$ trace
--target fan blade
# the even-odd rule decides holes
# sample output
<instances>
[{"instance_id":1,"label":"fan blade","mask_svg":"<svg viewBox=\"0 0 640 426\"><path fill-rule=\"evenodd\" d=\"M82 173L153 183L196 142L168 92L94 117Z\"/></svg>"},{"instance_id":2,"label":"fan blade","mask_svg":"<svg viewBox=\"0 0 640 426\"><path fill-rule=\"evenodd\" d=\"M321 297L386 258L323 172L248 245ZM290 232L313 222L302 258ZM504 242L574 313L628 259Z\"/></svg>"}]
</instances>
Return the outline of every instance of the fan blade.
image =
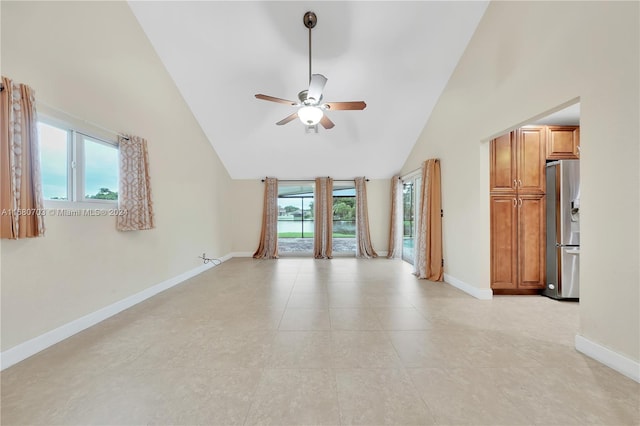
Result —
<instances>
[{"instance_id":1,"label":"fan blade","mask_svg":"<svg viewBox=\"0 0 640 426\"><path fill-rule=\"evenodd\" d=\"M294 113L288 116L275 124L279 125L283 125L286 124L295 119L299 117L298 116L297 112L294 112Z\"/></svg>"},{"instance_id":2,"label":"fan blade","mask_svg":"<svg viewBox=\"0 0 640 426\"><path fill-rule=\"evenodd\" d=\"M330 120L326 114L325 113L320 121L320 124L326 129L330 129L334 127L334 123Z\"/></svg>"},{"instance_id":3,"label":"fan blade","mask_svg":"<svg viewBox=\"0 0 640 426\"><path fill-rule=\"evenodd\" d=\"M254 96L258 99L275 102L278 103L287 104L291 106L296 106L298 102L289 101L291 100L287 100L280 98L274 97L267 95L261 94L257 94Z\"/></svg>"},{"instance_id":4,"label":"fan blade","mask_svg":"<svg viewBox=\"0 0 640 426\"><path fill-rule=\"evenodd\" d=\"M366 108L366 103L363 101L354 101L352 102L329 102L324 104L323 106L330 110L362 110Z\"/></svg>"},{"instance_id":5,"label":"fan blade","mask_svg":"<svg viewBox=\"0 0 640 426\"><path fill-rule=\"evenodd\" d=\"M327 78L320 74L312 74L307 96L307 99L313 98L315 100L315 104L319 103L321 98L323 89L327 82Z\"/></svg>"}]
</instances>

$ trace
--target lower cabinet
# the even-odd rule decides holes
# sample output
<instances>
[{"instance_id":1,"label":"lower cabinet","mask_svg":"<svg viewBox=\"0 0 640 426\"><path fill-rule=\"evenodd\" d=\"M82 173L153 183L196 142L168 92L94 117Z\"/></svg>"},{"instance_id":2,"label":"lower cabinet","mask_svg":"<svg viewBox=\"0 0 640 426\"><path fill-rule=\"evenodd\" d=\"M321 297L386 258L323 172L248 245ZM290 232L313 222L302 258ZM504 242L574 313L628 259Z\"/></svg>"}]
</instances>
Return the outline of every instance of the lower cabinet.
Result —
<instances>
[{"instance_id":1,"label":"lower cabinet","mask_svg":"<svg viewBox=\"0 0 640 426\"><path fill-rule=\"evenodd\" d=\"M546 238L545 195L504 194L491 196L491 285L492 289L524 293L543 289L545 284L545 249Z\"/></svg>"}]
</instances>

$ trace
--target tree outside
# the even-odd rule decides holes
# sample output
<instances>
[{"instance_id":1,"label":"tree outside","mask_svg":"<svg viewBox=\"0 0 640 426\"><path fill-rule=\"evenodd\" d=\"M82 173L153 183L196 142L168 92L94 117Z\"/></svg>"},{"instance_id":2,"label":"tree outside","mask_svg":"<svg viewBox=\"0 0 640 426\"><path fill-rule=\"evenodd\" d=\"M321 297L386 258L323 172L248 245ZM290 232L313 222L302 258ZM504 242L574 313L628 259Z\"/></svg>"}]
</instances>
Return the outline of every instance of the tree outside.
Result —
<instances>
[{"instance_id":1,"label":"tree outside","mask_svg":"<svg viewBox=\"0 0 640 426\"><path fill-rule=\"evenodd\" d=\"M100 188L99 192L97 194L93 195L86 195L85 198L90 199L114 200L118 200L118 192L111 191L109 188Z\"/></svg>"}]
</instances>

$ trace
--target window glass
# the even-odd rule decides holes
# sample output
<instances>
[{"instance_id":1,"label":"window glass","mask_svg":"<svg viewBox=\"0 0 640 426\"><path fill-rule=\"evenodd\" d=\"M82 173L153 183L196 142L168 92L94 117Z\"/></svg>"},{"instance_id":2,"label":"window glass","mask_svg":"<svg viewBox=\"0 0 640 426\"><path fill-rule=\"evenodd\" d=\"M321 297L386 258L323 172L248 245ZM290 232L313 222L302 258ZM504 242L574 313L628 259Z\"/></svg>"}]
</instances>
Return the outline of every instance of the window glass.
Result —
<instances>
[{"instance_id":1,"label":"window glass","mask_svg":"<svg viewBox=\"0 0 640 426\"><path fill-rule=\"evenodd\" d=\"M278 221L278 247L279 253L309 253L313 251L314 224L314 184L310 182L307 184L300 184L292 185L284 183L279 183L278 188L278 204L279 208Z\"/></svg>"},{"instance_id":2,"label":"window glass","mask_svg":"<svg viewBox=\"0 0 640 426\"><path fill-rule=\"evenodd\" d=\"M39 150L41 167L43 198L51 200L69 200L68 186L69 178L68 172L69 168L68 160L69 156L69 131L39 121L38 126Z\"/></svg>"},{"instance_id":3,"label":"window glass","mask_svg":"<svg viewBox=\"0 0 640 426\"><path fill-rule=\"evenodd\" d=\"M114 200L118 200L118 150L116 146L86 137L83 137L84 145L84 198L89 199Z\"/></svg>"},{"instance_id":4,"label":"window glass","mask_svg":"<svg viewBox=\"0 0 640 426\"><path fill-rule=\"evenodd\" d=\"M355 188L352 183L347 184L335 181L333 191L333 251L336 253L355 253L356 249L356 205Z\"/></svg>"}]
</instances>

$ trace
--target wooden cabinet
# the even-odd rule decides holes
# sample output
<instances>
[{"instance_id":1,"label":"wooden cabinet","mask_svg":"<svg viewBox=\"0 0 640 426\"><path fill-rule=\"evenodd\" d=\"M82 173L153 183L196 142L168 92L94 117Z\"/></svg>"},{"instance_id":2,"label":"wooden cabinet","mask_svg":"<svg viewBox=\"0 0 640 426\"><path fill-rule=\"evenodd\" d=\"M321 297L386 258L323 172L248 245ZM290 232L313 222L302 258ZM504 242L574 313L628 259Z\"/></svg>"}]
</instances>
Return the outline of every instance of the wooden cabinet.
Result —
<instances>
[{"instance_id":1,"label":"wooden cabinet","mask_svg":"<svg viewBox=\"0 0 640 426\"><path fill-rule=\"evenodd\" d=\"M510 132L491 141L490 146L490 190L492 194L509 193L516 191L517 185L517 161L515 132Z\"/></svg>"},{"instance_id":2,"label":"wooden cabinet","mask_svg":"<svg viewBox=\"0 0 640 426\"><path fill-rule=\"evenodd\" d=\"M545 212L546 200L545 195L520 195L517 202L518 206L518 262L518 288L524 288L543 289L545 285L546 263L546 219Z\"/></svg>"},{"instance_id":3,"label":"wooden cabinet","mask_svg":"<svg viewBox=\"0 0 640 426\"><path fill-rule=\"evenodd\" d=\"M545 194L546 180L545 168L546 160L545 152L546 150L546 130L544 126L529 126L517 130L517 151L518 161L517 166L518 192L530 194Z\"/></svg>"},{"instance_id":4,"label":"wooden cabinet","mask_svg":"<svg viewBox=\"0 0 640 426\"><path fill-rule=\"evenodd\" d=\"M550 160L569 159L579 159L580 153L580 128L577 126L548 126L546 135L547 145L546 149L547 153L546 158Z\"/></svg>"},{"instance_id":5,"label":"wooden cabinet","mask_svg":"<svg viewBox=\"0 0 640 426\"><path fill-rule=\"evenodd\" d=\"M546 225L545 218L545 196L536 194L528 195L514 195L497 195L491 196L491 288L499 290L511 290L516 293L520 290L536 290L543 289L545 284Z\"/></svg>"},{"instance_id":6,"label":"wooden cabinet","mask_svg":"<svg viewBox=\"0 0 640 426\"><path fill-rule=\"evenodd\" d=\"M515 195L491 196L490 210L491 242L491 287L494 289L515 289L518 287L517 282L517 270L518 222L517 199Z\"/></svg>"},{"instance_id":7,"label":"wooden cabinet","mask_svg":"<svg viewBox=\"0 0 640 426\"><path fill-rule=\"evenodd\" d=\"M490 202L491 244L491 286L496 292L511 293L534 293L544 288L546 268L546 228L545 205L546 176L545 171L547 140L547 128L543 126L527 126L490 141L490 182L491 198Z\"/></svg>"},{"instance_id":8,"label":"wooden cabinet","mask_svg":"<svg viewBox=\"0 0 640 426\"><path fill-rule=\"evenodd\" d=\"M544 126L528 126L502 136L491 141L490 152L490 190L493 195L521 192L532 194L545 194L545 171L546 130Z\"/></svg>"}]
</instances>

